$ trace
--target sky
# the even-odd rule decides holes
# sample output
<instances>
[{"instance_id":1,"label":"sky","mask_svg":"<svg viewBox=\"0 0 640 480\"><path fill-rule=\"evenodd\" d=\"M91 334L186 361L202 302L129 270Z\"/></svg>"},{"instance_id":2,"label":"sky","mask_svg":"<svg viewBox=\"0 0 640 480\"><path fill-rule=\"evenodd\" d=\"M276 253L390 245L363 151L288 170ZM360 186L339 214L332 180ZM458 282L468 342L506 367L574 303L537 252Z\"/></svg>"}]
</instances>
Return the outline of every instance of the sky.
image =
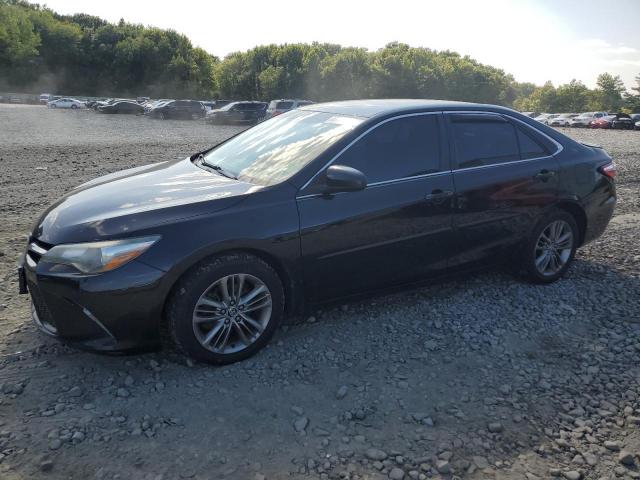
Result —
<instances>
[{"instance_id":1,"label":"sky","mask_svg":"<svg viewBox=\"0 0 640 480\"><path fill-rule=\"evenodd\" d=\"M634 77L640 74L640 0L396 0L392 1L324 0L313 2L301 0L232 0L228 1L186 0L175 2L144 0L46 0L46 6L62 14L87 13L115 22L119 20L175 30L188 36L193 44L220 58L231 52L246 50L258 45L320 41L375 50L393 41L439 50L452 50L511 73L517 81L541 84L550 79L556 86L576 78L593 88L598 74L606 71L620 76L628 87L637 86Z\"/></svg>"}]
</instances>

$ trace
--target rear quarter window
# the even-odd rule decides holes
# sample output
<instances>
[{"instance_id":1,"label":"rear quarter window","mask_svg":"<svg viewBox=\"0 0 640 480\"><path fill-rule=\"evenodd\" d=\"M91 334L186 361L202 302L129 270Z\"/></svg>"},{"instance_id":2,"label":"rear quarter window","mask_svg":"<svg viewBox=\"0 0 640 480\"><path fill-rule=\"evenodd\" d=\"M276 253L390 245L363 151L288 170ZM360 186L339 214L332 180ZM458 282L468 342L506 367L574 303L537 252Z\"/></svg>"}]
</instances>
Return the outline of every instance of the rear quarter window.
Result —
<instances>
[{"instance_id":1,"label":"rear quarter window","mask_svg":"<svg viewBox=\"0 0 640 480\"><path fill-rule=\"evenodd\" d=\"M281 109L291 109L293 105L293 102L277 102L276 107L276 109L280 110Z\"/></svg>"},{"instance_id":2,"label":"rear quarter window","mask_svg":"<svg viewBox=\"0 0 640 480\"><path fill-rule=\"evenodd\" d=\"M528 159L544 157L550 155L551 150L548 145L549 142L539 134L525 127L516 126L518 140L520 151L520 159Z\"/></svg>"}]
</instances>

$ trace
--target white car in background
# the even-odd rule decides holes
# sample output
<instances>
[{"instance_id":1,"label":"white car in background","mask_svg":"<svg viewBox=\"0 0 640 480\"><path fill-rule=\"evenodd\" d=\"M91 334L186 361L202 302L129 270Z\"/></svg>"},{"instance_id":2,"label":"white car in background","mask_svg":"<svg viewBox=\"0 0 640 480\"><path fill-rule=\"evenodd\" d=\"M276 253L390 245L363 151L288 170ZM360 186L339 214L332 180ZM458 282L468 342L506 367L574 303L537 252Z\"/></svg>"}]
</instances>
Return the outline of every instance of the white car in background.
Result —
<instances>
[{"instance_id":1,"label":"white car in background","mask_svg":"<svg viewBox=\"0 0 640 480\"><path fill-rule=\"evenodd\" d=\"M589 127L591 122L600 118L607 116L609 114L606 112L584 112L570 120L569 125L571 127Z\"/></svg>"},{"instance_id":2,"label":"white car in background","mask_svg":"<svg viewBox=\"0 0 640 480\"><path fill-rule=\"evenodd\" d=\"M77 109L82 109L86 108L86 104L78 100L71 98L61 98L47 103L47 108L56 108Z\"/></svg>"},{"instance_id":3,"label":"white car in background","mask_svg":"<svg viewBox=\"0 0 640 480\"><path fill-rule=\"evenodd\" d=\"M551 120L557 117L561 114L549 114L545 113L533 118L537 121L546 125L548 125Z\"/></svg>"},{"instance_id":4,"label":"white car in background","mask_svg":"<svg viewBox=\"0 0 640 480\"><path fill-rule=\"evenodd\" d=\"M563 113L556 117L547 121L547 125L552 126L566 127L569 126L570 120L578 116L578 113Z\"/></svg>"}]
</instances>

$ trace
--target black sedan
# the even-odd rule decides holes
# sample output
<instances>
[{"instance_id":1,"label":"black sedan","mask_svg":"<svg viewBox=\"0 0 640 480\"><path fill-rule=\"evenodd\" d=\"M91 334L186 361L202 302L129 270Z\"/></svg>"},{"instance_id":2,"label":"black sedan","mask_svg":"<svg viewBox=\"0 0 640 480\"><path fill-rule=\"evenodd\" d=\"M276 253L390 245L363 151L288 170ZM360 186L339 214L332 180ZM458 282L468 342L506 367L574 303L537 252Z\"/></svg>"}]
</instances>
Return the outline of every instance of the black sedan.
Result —
<instances>
[{"instance_id":1,"label":"black sedan","mask_svg":"<svg viewBox=\"0 0 640 480\"><path fill-rule=\"evenodd\" d=\"M110 114L134 114L138 115L144 113L144 107L136 102L128 101L120 101L107 105L99 106L97 110L101 113Z\"/></svg>"},{"instance_id":2,"label":"black sedan","mask_svg":"<svg viewBox=\"0 0 640 480\"><path fill-rule=\"evenodd\" d=\"M153 108L147 113L150 117L164 120L169 119L196 119L205 118L206 110L202 102L191 100L171 100L164 103L161 103Z\"/></svg>"},{"instance_id":3,"label":"black sedan","mask_svg":"<svg viewBox=\"0 0 640 480\"><path fill-rule=\"evenodd\" d=\"M628 114L624 113L617 113L612 115L611 122L611 128L616 129L622 129L633 130L635 122L632 117Z\"/></svg>"},{"instance_id":4,"label":"black sedan","mask_svg":"<svg viewBox=\"0 0 640 480\"><path fill-rule=\"evenodd\" d=\"M166 161L103 176L74 189L49 208L35 224L19 269L21 292L31 292L33 318L44 332L89 348L106 351L159 346L163 330L177 347L197 360L221 364L247 358L265 345L284 316L300 314L318 304L413 283L449 272L471 269L506 260L530 280L545 285L565 275L578 247L603 234L615 208L615 166L603 148L583 144L510 109L486 105L426 100L365 100L311 105L270 119L214 147L179 161Z\"/></svg>"},{"instance_id":5,"label":"black sedan","mask_svg":"<svg viewBox=\"0 0 640 480\"><path fill-rule=\"evenodd\" d=\"M240 102L233 102L226 105L221 108L213 110L207 113L206 118L207 123L218 124L254 124L260 121L265 117L268 104L264 102L250 101L242 101Z\"/></svg>"}]
</instances>

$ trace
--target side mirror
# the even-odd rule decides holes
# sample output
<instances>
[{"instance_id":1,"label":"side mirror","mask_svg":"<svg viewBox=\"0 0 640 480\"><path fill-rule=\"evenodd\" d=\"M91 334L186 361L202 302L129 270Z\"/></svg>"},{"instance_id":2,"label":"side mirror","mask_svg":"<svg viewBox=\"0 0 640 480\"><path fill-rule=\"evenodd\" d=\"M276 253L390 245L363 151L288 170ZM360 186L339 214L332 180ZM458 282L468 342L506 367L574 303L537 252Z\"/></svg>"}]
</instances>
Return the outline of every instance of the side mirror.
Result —
<instances>
[{"instance_id":1,"label":"side mirror","mask_svg":"<svg viewBox=\"0 0 640 480\"><path fill-rule=\"evenodd\" d=\"M357 191L365 189L367 185L367 181L365 175L360 171L354 168L342 165L332 165L325 171L326 184L325 193L329 194L331 193Z\"/></svg>"}]
</instances>

